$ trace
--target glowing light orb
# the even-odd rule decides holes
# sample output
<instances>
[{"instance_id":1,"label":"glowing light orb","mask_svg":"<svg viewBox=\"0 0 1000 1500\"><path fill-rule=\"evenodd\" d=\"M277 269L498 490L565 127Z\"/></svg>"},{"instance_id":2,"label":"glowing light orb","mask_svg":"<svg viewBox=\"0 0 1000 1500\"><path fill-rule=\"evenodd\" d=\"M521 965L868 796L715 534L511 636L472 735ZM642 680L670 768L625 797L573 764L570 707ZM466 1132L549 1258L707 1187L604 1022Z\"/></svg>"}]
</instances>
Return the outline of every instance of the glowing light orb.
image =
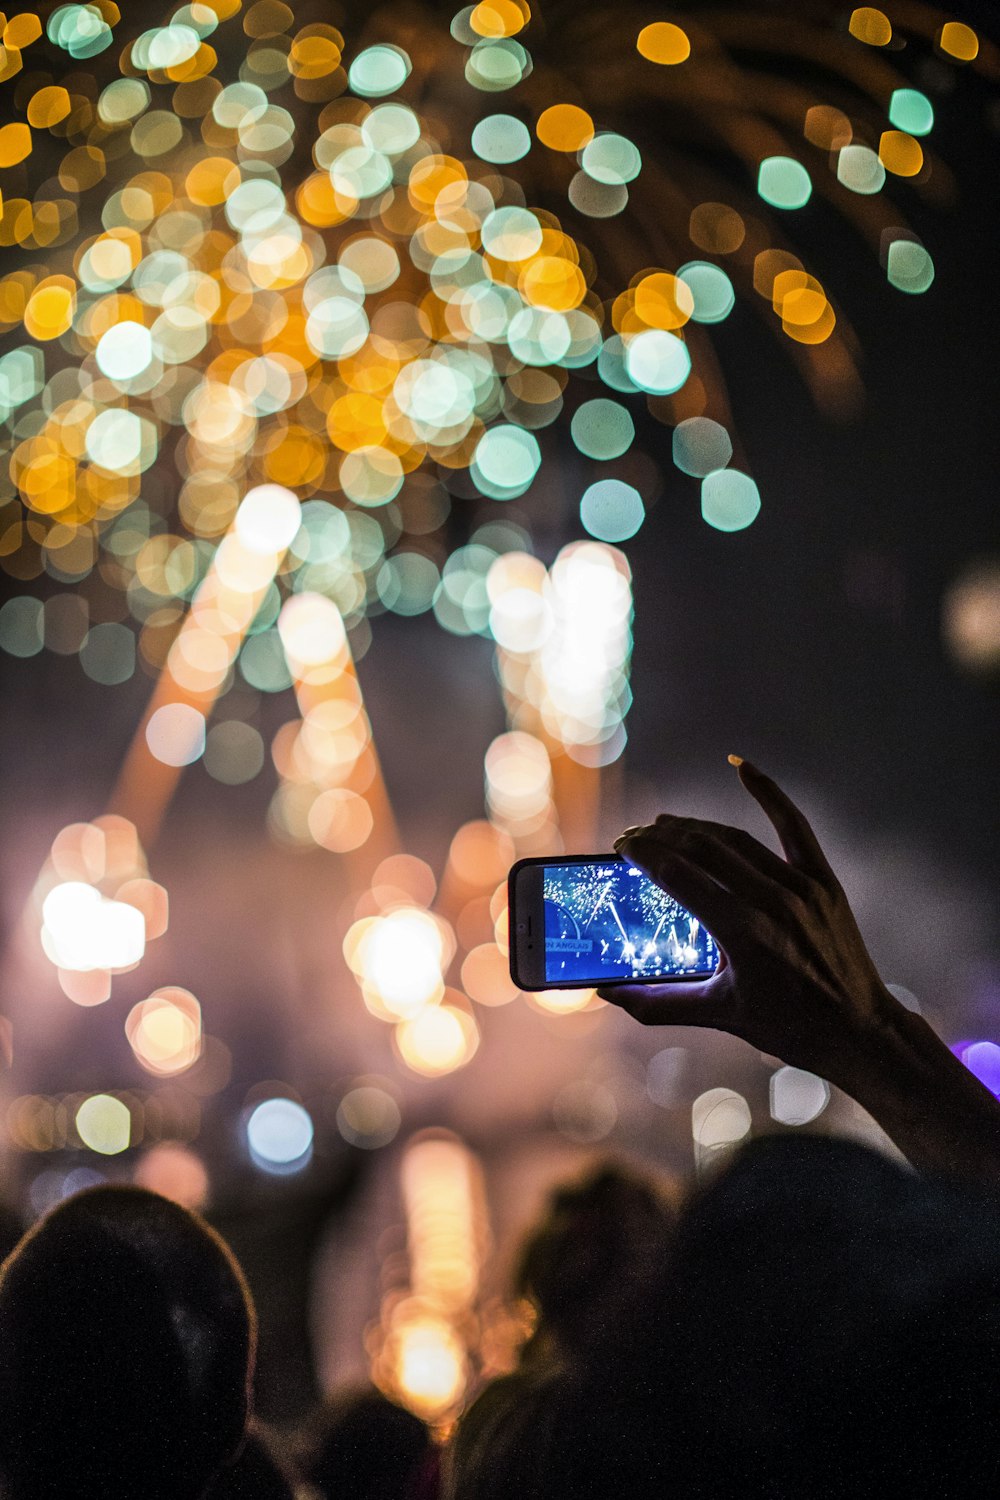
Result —
<instances>
[{"instance_id":1,"label":"glowing light orb","mask_svg":"<svg viewBox=\"0 0 1000 1500\"><path fill-rule=\"evenodd\" d=\"M891 97L888 110L888 118L894 126L912 136L922 136L931 132L934 122L934 111L930 100L920 91L908 88L894 90Z\"/></svg>"},{"instance_id":2,"label":"glowing light orb","mask_svg":"<svg viewBox=\"0 0 1000 1500\"><path fill-rule=\"evenodd\" d=\"M131 1139L131 1116L127 1105L115 1097L103 1093L87 1098L79 1107L74 1122L77 1133L85 1146L96 1153L104 1155L116 1155L128 1149Z\"/></svg>"},{"instance_id":3,"label":"glowing light orb","mask_svg":"<svg viewBox=\"0 0 1000 1500\"><path fill-rule=\"evenodd\" d=\"M255 1164L264 1170L279 1175L295 1172L306 1166L311 1156L314 1133L313 1122L307 1110L300 1104L290 1099L280 1097L266 1100L255 1107L246 1123L246 1136L251 1157Z\"/></svg>"},{"instance_id":4,"label":"glowing light orb","mask_svg":"<svg viewBox=\"0 0 1000 1500\"><path fill-rule=\"evenodd\" d=\"M465 1065L478 1048L479 1036L475 1023L466 1013L451 1006L429 1006L413 1019L396 1025L394 1036L401 1058L412 1071L427 1077L443 1076Z\"/></svg>"},{"instance_id":5,"label":"glowing light orb","mask_svg":"<svg viewBox=\"0 0 1000 1500\"><path fill-rule=\"evenodd\" d=\"M496 164L507 164L522 159L531 148L531 137L527 126L515 117L507 114L495 114L480 120L473 130L471 138L472 149L481 160Z\"/></svg>"},{"instance_id":6,"label":"glowing light orb","mask_svg":"<svg viewBox=\"0 0 1000 1500\"><path fill-rule=\"evenodd\" d=\"M735 531L744 529L756 519L761 507L761 501L757 485L749 476L737 470L721 469L708 474L701 482L701 504L703 519L720 531Z\"/></svg>"},{"instance_id":7,"label":"glowing light orb","mask_svg":"<svg viewBox=\"0 0 1000 1500\"><path fill-rule=\"evenodd\" d=\"M153 358L153 343L150 331L141 324L131 320L126 320L111 327L101 338L95 352L95 358L100 371L111 379L125 381L141 374L148 368Z\"/></svg>"},{"instance_id":8,"label":"glowing light orb","mask_svg":"<svg viewBox=\"0 0 1000 1500\"><path fill-rule=\"evenodd\" d=\"M761 197L773 207L785 210L801 208L808 202L812 192L812 183L807 169L799 162L789 157L777 156L764 159L759 166L757 188Z\"/></svg>"},{"instance_id":9,"label":"glowing light orb","mask_svg":"<svg viewBox=\"0 0 1000 1500\"><path fill-rule=\"evenodd\" d=\"M249 490L240 505L235 518L235 533L249 551L264 555L283 553L295 537L301 521L301 508L297 498L293 492L277 484L264 484Z\"/></svg>"},{"instance_id":10,"label":"glowing light orb","mask_svg":"<svg viewBox=\"0 0 1000 1500\"><path fill-rule=\"evenodd\" d=\"M138 963L145 953L146 931L143 913L127 903L107 899L94 887L78 880L58 884L45 898L42 909L43 920L42 941L48 957L61 969L83 973L98 970L124 970Z\"/></svg>"},{"instance_id":11,"label":"glowing light orb","mask_svg":"<svg viewBox=\"0 0 1000 1500\"><path fill-rule=\"evenodd\" d=\"M621 456L630 447L635 435L634 423L628 410L618 403L607 399L599 398L584 403L575 411L571 424L571 435L574 443L581 452L594 459L607 460Z\"/></svg>"},{"instance_id":12,"label":"glowing light orb","mask_svg":"<svg viewBox=\"0 0 1000 1500\"><path fill-rule=\"evenodd\" d=\"M674 430L672 442L672 455L675 466L683 472L702 479L714 471L724 469L732 457L733 447L729 433L722 425L709 418L693 417L679 423Z\"/></svg>"},{"instance_id":13,"label":"glowing light orb","mask_svg":"<svg viewBox=\"0 0 1000 1500\"><path fill-rule=\"evenodd\" d=\"M348 71L348 84L355 92L365 97L380 97L395 92L405 82L411 71L410 59L403 50L390 44L382 44L365 49L355 58Z\"/></svg>"},{"instance_id":14,"label":"glowing light orb","mask_svg":"<svg viewBox=\"0 0 1000 1500\"><path fill-rule=\"evenodd\" d=\"M640 494L634 487L616 479L607 479L589 486L581 498L580 507L581 520L588 533L601 541L619 542L629 539L637 533L645 518L645 508Z\"/></svg>"},{"instance_id":15,"label":"glowing light orb","mask_svg":"<svg viewBox=\"0 0 1000 1500\"><path fill-rule=\"evenodd\" d=\"M654 394L670 394L680 389L687 379L691 369L691 360L687 345L676 335L666 330L650 329L636 335L626 346L625 365L629 378L638 388Z\"/></svg>"},{"instance_id":16,"label":"glowing light orb","mask_svg":"<svg viewBox=\"0 0 1000 1500\"><path fill-rule=\"evenodd\" d=\"M791 1067L783 1067L772 1074L769 1085L771 1118L780 1123L793 1126L805 1125L816 1119L823 1112L830 1100L830 1086L825 1080L811 1073Z\"/></svg>"},{"instance_id":17,"label":"glowing light orb","mask_svg":"<svg viewBox=\"0 0 1000 1500\"><path fill-rule=\"evenodd\" d=\"M204 754L206 739L206 723L204 715L190 705L181 703L165 704L155 711L146 726L145 735L150 751L163 764L180 767L192 764Z\"/></svg>"}]
</instances>

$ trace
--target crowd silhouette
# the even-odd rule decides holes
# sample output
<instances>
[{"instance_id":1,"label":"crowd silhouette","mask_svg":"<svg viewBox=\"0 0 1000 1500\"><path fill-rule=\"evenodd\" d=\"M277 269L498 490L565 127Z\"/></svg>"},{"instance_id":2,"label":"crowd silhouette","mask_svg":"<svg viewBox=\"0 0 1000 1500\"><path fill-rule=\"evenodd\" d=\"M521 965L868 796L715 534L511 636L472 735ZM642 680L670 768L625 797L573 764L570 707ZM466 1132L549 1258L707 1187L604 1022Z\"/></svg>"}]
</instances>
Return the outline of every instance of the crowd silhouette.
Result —
<instances>
[{"instance_id":1,"label":"crowd silhouette","mask_svg":"<svg viewBox=\"0 0 1000 1500\"><path fill-rule=\"evenodd\" d=\"M222 1238L196 1215L140 1187L93 1187L63 1202L13 1244L0 1270L0 1494L8 1500L101 1496L122 1500L201 1500L206 1497L384 1500L645 1500L654 1497L965 1497L996 1492L1000 1469L995 1430L1000 1404L1000 1102L965 1069L922 1018L901 1006L878 977L843 893L806 819L774 782L734 756L742 783L773 822L783 857L737 828L671 816L626 832L618 846L696 914L717 937L724 959L714 978L700 984L614 986L604 994L644 1024L712 1026L832 1081L867 1110L894 1141L909 1165L849 1141L801 1133L758 1139L727 1155L680 1199L628 1166L606 1161L556 1191L523 1248L510 1292L532 1310L515 1368L484 1386L449 1434L436 1434L373 1388L339 1389L296 1431L275 1435L253 1418L256 1317L243 1272Z\"/></svg>"}]
</instances>

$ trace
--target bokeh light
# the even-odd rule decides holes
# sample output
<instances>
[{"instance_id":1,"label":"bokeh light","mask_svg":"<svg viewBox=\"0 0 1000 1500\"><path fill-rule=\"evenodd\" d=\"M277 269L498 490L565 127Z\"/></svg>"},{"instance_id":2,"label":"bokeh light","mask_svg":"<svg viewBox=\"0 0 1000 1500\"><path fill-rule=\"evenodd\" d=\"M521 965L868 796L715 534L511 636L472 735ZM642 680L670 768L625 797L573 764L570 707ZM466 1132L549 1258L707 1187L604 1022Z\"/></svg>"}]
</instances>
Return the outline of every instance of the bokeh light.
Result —
<instances>
[{"instance_id":1,"label":"bokeh light","mask_svg":"<svg viewBox=\"0 0 1000 1500\"><path fill-rule=\"evenodd\" d=\"M312 1120L307 1110L296 1101L286 1098L272 1098L263 1101L252 1110L246 1123L246 1138L251 1157L255 1164L263 1170L276 1175L283 1175L301 1170L311 1158L314 1130Z\"/></svg>"}]
</instances>

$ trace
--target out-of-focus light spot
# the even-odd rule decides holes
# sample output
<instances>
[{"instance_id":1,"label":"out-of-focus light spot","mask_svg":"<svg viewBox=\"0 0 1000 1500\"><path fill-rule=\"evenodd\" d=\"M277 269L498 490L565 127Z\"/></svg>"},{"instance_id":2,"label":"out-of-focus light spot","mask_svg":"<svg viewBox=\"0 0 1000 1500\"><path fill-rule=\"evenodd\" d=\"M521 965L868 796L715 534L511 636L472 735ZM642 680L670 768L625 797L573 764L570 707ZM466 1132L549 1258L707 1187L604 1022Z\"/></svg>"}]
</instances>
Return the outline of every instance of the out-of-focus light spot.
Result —
<instances>
[{"instance_id":1,"label":"out-of-focus light spot","mask_svg":"<svg viewBox=\"0 0 1000 1500\"><path fill-rule=\"evenodd\" d=\"M853 128L849 119L842 111L828 105L817 105L809 108L805 116L803 132L806 139L821 149L828 151L836 151L851 143L853 136Z\"/></svg>"},{"instance_id":2,"label":"out-of-focus light spot","mask_svg":"<svg viewBox=\"0 0 1000 1500\"><path fill-rule=\"evenodd\" d=\"M876 152L863 145L852 144L845 147L839 152L837 160L837 176L839 181L850 190L863 195L871 195L880 191L885 181L885 169Z\"/></svg>"},{"instance_id":3,"label":"out-of-focus light spot","mask_svg":"<svg viewBox=\"0 0 1000 1500\"><path fill-rule=\"evenodd\" d=\"M975 32L971 27L959 22L949 21L942 26L937 38L937 44L940 50L949 56L963 62L971 61L979 54L979 41Z\"/></svg>"},{"instance_id":4,"label":"out-of-focus light spot","mask_svg":"<svg viewBox=\"0 0 1000 1500\"><path fill-rule=\"evenodd\" d=\"M400 261L395 248L387 241L377 237L363 236L350 242L341 249L339 264L357 277L367 293L383 291L398 279L400 272Z\"/></svg>"},{"instance_id":5,"label":"out-of-focus light spot","mask_svg":"<svg viewBox=\"0 0 1000 1500\"><path fill-rule=\"evenodd\" d=\"M60 883L45 897L42 909L43 920L42 941L47 955L60 969L84 972L95 970L125 970L139 963L145 951L146 934L143 914L129 903L106 899L91 885L78 881Z\"/></svg>"},{"instance_id":6,"label":"out-of-focus light spot","mask_svg":"<svg viewBox=\"0 0 1000 1500\"><path fill-rule=\"evenodd\" d=\"M0 127L0 167L12 167L26 158L32 152L32 132L28 125L18 122Z\"/></svg>"},{"instance_id":7,"label":"out-of-focus light spot","mask_svg":"<svg viewBox=\"0 0 1000 1500\"><path fill-rule=\"evenodd\" d=\"M683 472L702 479L714 471L725 469L733 454L732 441L728 432L722 425L709 418L701 417L692 417L681 422L675 427L672 442L672 454L674 465Z\"/></svg>"},{"instance_id":8,"label":"out-of-focus light spot","mask_svg":"<svg viewBox=\"0 0 1000 1500\"><path fill-rule=\"evenodd\" d=\"M374 920L362 933L353 957L348 962L380 1005L395 1019L413 1018L438 1001L444 992L443 971L445 960L441 927L429 912L404 905Z\"/></svg>"},{"instance_id":9,"label":"out-of-focus light spot","mask_svg":"<svg viewBox=\"0 0 1000 1500\"><path fill-rule=\"evenodd\" d=\"M207 733L204 761L206 769L215 780L227 785L240 785L255 778L263 767L265 756L263 741L258 731L250 725L238 720L230 720L214 725Z\"/></svg>"},{"instance_id":10,"label":"out-of-focus light spot","mask_svg":"<svg viewBox=\"0 0 1000 1500\"><path fill-rule=\"evenodd\" d=\"M84 1145L91 1150L103 1155L116 1155L129 1148L131 1137L131 1116L127 1105L115 1097L105 1094L98 1094L88 1098L80 1105L75 1118L76 1131Z\"/></svg>"},{"instance_id":11,"label":"out-of-focus light spot","mask_svg":"<svg viewBox=\"0 0 1000 1500\"><path fill-rule=\"evenodd\" d=\"M557 104L549 107L542 112L536 124L536 132L540 141L551 149L563 152L579 152L594 138L594 124L590 115L580 107L569 104Z\"/></svg>"},{"instance_id":12,"label":"out-of-focus light spot","mask_svg":"<svg viewBox=\"0 0 1000 1500\"><path fill-rule=\"evenodd\" d=\"M307 1110L300 1104L288 1098L271 1098L257 1105L250 1115L246 1125L247 1141L251 1157L255 1164L264 1170L277 1175L296 1172L306 1166L311 1158L314 1133L313 1122Z\"/></svg>"},{"instance_id":13,"label":"out-of-focus light spot","mask_svg":"<svg viewBox=\"0 0 1000 1500\"><path fill-rule=\"evenodd\" d=\"M919 294L927 291L934 281L935 271L933 260L925 248L920 244L908 239L896 239L890 244L886 256L886 272L888 281L899 290L912 294Z\"/></svg>"},{"instance_id":14,"label":"out-of-focus light spot","mask_svg":"<svg viewBox=\"0 0 1000 1500\"><path fill-rule=\"evenodd\" d=\"M135 636L127 626L112 621L91 627L80 649L80 660L83 670L91 680L106 685L115 685L129 680L135 671Z\"/></svg>"},{"instance_id":15,"label":"out-of-focus light spot","mask_svg":"<svg viewBox=\"0 0 1000 1500\"><path fill-rule=\"evenodd\" d=\"M646 1091L652 1102L662 1108L673 1108L680 1104L683 1098L683 1084L688 1071L689 1057L687 1049L678 1047L669 1047L658 1052L647 1062L646 1075Z\"/></svg>"},{"instance_id":16,"label":"out-of-focus light spot","mask_svg":"<svg viewBox=\"0 0 1000 1500\"><path fill-rule=\"evenodd\" d=\"M405 82L411 71L410 59L402 49L390 44L381 44L366 49L360 53L351 65L348 74L349 85L354 92L365 97L380 97L395 92Z\"/></svg>"},{"instance_id":17,"label":"out-of-focus light spot","mask_svg":"<svg viewBox=\"0 0 1000 1500\"><path fill-rule=\"evenodd\" d=\"M209 1180L207 1171L200 1158L189 1149L175 1142L164 1142L153 1147L143 1155L136 1167L133 1179L135 1184L157 1193L191 1210L197 1211L207 1204L209 1193Z\"/></svg>"},{"instance_id":18,"label":"out-of-focus light spot","mask_svg":"<svg viewBox=\"0 0 1000 1500\"><path fill-rule=\"evenodd\" d=\"M680 389L687 379L691 369L691 358L686 344L676 335L666 330L650 329L638 334L627 343L625 357L627 374L638 388L654 394L670 394Z\"/></svg>"},{"instance_id":19,"label":"out-of-focus light spot","mask_svg":"<svg viewBox=\"0 0 1000 1500\"><path fill-rule=\"evenodd\" d=\"M376 577L376 589L386 608L397 614L408 617L424 613L431 608L440 580L440 573L432 559L419 552L407 550L395 554L382 565Z\"/></svg>"},{"instance_id":20,"label":"out-of-focus light spot","mask_svg":"<svg viewBox=\"0 0 1000 1500\"><path fill-rule=\"evenodd\" d=\"M742 245L746 234L746 227L742 216L730 206L716 202L705 202L695 207L691 213L689 223L689 235L693 243L712 254L732 254Z\"/></svg>"},{"instance_id":21,"label":"out-of-focus light spot","mask_svg":"<svg viewBox=\"0 0 1000 1500\"><path fill-rule=\"evenodd\" d=\"M761 508L760 494L757 485L748 475L737 470L721 469L708 474L701 482L701 506L703 518L716 529L724 531L743 530L755 520Z\"/></svg>"},{"instance_id":22,"label":"out-of-focus light spot","mask_svg":"<svg viewBox=\"0 0 1000 1500\"><path fill-rule=\"evenodd\" d=\"M745 1137L751 1128L752 1120L750 1109L745 1098L735 1091L725 1088L713 1088L699 1095L692 1104L692 1133L695 1145L709 1151L737 1142Z\"/></svg>"},{"instance_id":23,"label":"out-of-focus light spot","mask_svg":"<svg viewBox=\"0 0 1000 1500\"><path fill-rule=\"evenodd\" d=\"M531 72L532 65L530 57L525 48L513 37L478 39L466 61L465 78L470 85L486 92L500 92L515 86Z\"/></svg>"},{"instance_id":24,"label":"out-of-focus light spot","mask_svg":"<svg viewBox=\"0 0 1000 1500\"><path fill-rule=\"evenodd\" d=\"M377 445L369 445L346 454L341 462L339 478L344 493L357 504L376 508L389 503L401 490L404 477L402 465L396 454Z\"/></svg>"},{"instance_id":25,"label":"out-of-focus light spot","mask_svg":"<svg viewBox=\"0 0 1000 1500\"><path fill-rule=\"evenodd\" d=\"M135 1056L144 1069L157 1076L173 1076L186 1070L196 1062L202 1050L201 1010L198 1002L190 992L178 987L168 987L156 991L147 999L134 1006L126 1020L125 1029L127 1038Z\"/></svg>"},{"instance_id":26,"label":"out-of-focus light spot","mask_svg":"<svg viewBox=\"0 0 1000 1500\"><path fill-rule=\"evenodd\" d=\"M341 1100L336 1112L336 1125L343 1139L355 1147L366 1150L378 1149L390 1143L398 1133L402 1119L398 1103L385 1089L371 1085L362 1085L348 1091Z\"/></svg>"},{"instance_id":27,"label":"out-of-focus light spot","mask_svg":"<svg viewBox=\"0 0 1000 1500\"><path fill-rule=\"evenodd\" d=\"M461 979L463 988L470 998L479 1004L494 1007L504 1005L514 1000L519 992L510 976L506 960L494 942L479 944L471 950L464 960L461 971Z\"/></svg>"},{"instance_id":28,"label":"out-of-focus light spot","mask_svg":"<svg viewBox=\"0 0 1000 1500\"><path fill-rule=\"evenodd\" d=\"M499 425L487 430L477 445L470 468L473 478L485 492L495 498L506 498L523 493L532 482L540 466L541 454L537 438L532 433L511 425Z\"/></svg>"},{"instance_id":29,"label":"out-of-focus light spot","mask_svg":"<svg viewBox=\"0 0 1000 1500\"><path fill-rule=\"evenodd\" d=\"M481 160L496 164L512 163L521 159L527 154L531 146L530 132L525 124L514 116L506 114L495 114L480 120L473 130L471 140L473 150Z\"/></svg>"},{"instance_id":30,"label":"out-of-focus light spot","mask_svg":"<svg viewBox=\"0 0 1000 1500\"><path fill-rule=\"evenodd\" d=\"M886 987L889 991L906 1009L918 1014L922 1013L922 1007L916 996L907 987L894 983L888 983Z\"/></svg>"},{"instance_id":31,"label":"out-of-focus light spot","mask_svg":"<svg viewBox=\"0 0 1000 1500\"><path fill-rule=\"evenodd\" d=\"M805 1125L816 1119L826 1107L830 1098L830 1086L825 1080L809 1072L791 1067L783 1067L772 1074L769 1085L770 1109L771 1117L777 1122L792 1126Z\"/></svg>"},{"instance_id":32,"label":"out-of-focus light spot","mask_svg":"<svg viewBox=\"0 0 1000 1500\"><path fill-rule=\"evenodd\" d=\"M677 276L690 290L693 300L691 316L694 321L709 324L723 321L729 314L735 304L735 291L728 275L720 268L708 262L694 261L684 264L678 271Z\"/></svg>"},{"instance_id":33,"label":"out-of-focus light spot","mask_svg":"<svg viewBox=\"0 0 1000 1500\"><path fill-rule=\"evenodd\" d=\"M633 180L641 171L641 156L636 146L626 138L613 132L606 132L595 136L583 150L580 159L581 168L597 182L612 186L624 185Z\"/></svg>"},{"instance_id":34,"label":"out-of-focus light spot","mask_svg":"<svg viewBox=\"0 0 1000 1500\"><path fill-rule=\"evenodd\" d=\"M25 328L29 335L42 342L50 341L67 332L72 323L76 302L74 283L65 277L53 277L40 282L28 299L23 318Z\"/></svg>"},{"instance_id":35,"label":"out-of-focus light spot","mask_svg":"<svg viewBox=\"0 0 1000 1500\"><path fill-rule=\"evenodd\" d=\"M965 1046L961 1054L961 1059L968 1070L974 1074L984 1086L1000 1098L1000 1046L990 1041L979 1041Z\"/></svg>"},{"instance_id":36,"label":"out-of-focus light spot","mask_svg":"<svg viewBox=\"0 0 1000 1500\"><path fill-rule=\"evenodd\" d=\"M128 380L140 374L148 368L153 358L153 347L151 334L143 325L131 320L126 320L112 326L100 339L95 354L97 364L102 373L114 380Z\"/></svg>"},{"instance_id":37,"label":"out-of-focus light spot","mask_svg":"<svg viewBox=\"0 0 1000 1500\"><path fill-rule=\"evenodd\" d=\"M655 63L663 65L676 65L682 63L689 57L691 50L689 38L682 28L670 22L655 22L644 27L638 35L636 46L640 55Z\"/></svg>"},{"instance_id":38,"label":"out-of-focus light spot","mask_svg":"<svg viewBox=\"0 0 1000 1500\"><path fill-rule=\"evenodd\" d=\"M879 144L879 158L887 170L899 176L915 176L922 170L924 160L923 152L917 140L906 132L891 130L882 133Z\"/></svg>"},{"instance_id":39,"label":"out-of-focus light spot","mask_svg":"<svg viewBox=\"0 0 1000 1500\"><path fill-rule=\"evenodd\" d=\"M283 553L294 538L301 522L301 507L294 493L280 485L265 484L249 490L238 509L235 521L235 532L244 546L253 553L267 555Z\"/></svg>"},{"instance_id":40,"label":"out-of-focus light spot","mask_svg":"<svg viewBox=\"0 0 1000 1500\"><path fill-rule=\"evenodd\" d=\"M759 195L773 207L788 210L801 208L808 202L812 192L812 185L808 171L800 162L788 157L776 156L767 158L760 163L757 186Z\"/></svg>"},{"instance_id":41,"label":"out-of-focus light spot","mask_svg":"<svg viewBox=\"0 0 1000 1500\"><path fill-rule=\"evenodd\" d=\"M444 1317L425 1312L399 1321L393 1329L391 1339L395 1380L401 1399L425 1420L431 1420L450 1408L460 1399L467 1380L467 1364L462 1343L453 1327Z\"/></svg>"},{"instance_id":42,"label":"out-of-focus light spot","mask_svg":"<svg viewBox=\"0 0 1000 1500\"><path fill-rule=\"evenodd\" d=\"M44 647L44 616L42 602L29 596L18 596L7 601L0 609L0 646L10 655L27 658L38 654Z\"/></svg>"},{"instance_id":43,"label":"out-of-focus light spot","mask_svg":"<svg viewBox=\"0 0 1000 1500\"><path fill-rule=\"evenodd\" d=\"M336 662L346 650L346 633L341 614L333 601L321 595L305 592L289 598L282 607L278 622L278 630L282 644L294 670L321 668L328 662Z\"/></svg>"},{"instance_id":44,"label":"out-of-focus light spot","mask_svg":"<svg viewBox=\"0 0 1000 1500\"><path fill-rule=\"evenodd\" d=\"M552 989L535 992L525 992L525 997L533 1008L545 1014L559 1016L571 1015L593 1008L596 992L592 989Z\"/></svg>"},{"instance_id":45,"label":"out-of-focus light spot","mask_svg":"<svg viewBox=\"0 0 1000 1500\"><path fill-rule=\"evenodd\" d=\"M888 17L879 9L872 7L860 7L853 11L849 20L849 31L852 36L869 45L882 47L887 45L892 39L892 27Z\"/></svg>"},{"instance_id":46,"label":"out-of-focus light spot","mask_svg":"<svg viewBox=\"0 0 1000 1500\"><path fill-rule=\"evenodd\" d=\"M206 728L204 715L190 705L179 703L165 704L155 711L146 726L145 737L151 753L164 764L179 767L194 763L204 752L206 740Z\"/></svg>"},{"instance_id":47,"label":"out-of-focus light spot","mask_svg":"<svg viewBox=\"0 0 1000 1500\"><path fill-rule=\"evenodd\" d=\"M509 205L488 214L482 225L481 236L484 249L498 259L510 262L520 262L536 254L542 246L542 229L537 217L527 209Z\"/></svg>"},{"instance_id":48,"label":"out-of-focus light spot","mask_svg":"<svg viewBox=\"0 0 1000 1500\"><path fill-rule=\"evenodd\" d=\"M147 470L156 459L158 448L156 430L152 422L134 412L118 408L111 408L98 413L86 430L85 443L87 456L95 464L113 473L133 475Z\"/></svg>"},{"instance_id":49,"label":"out-of-focus light spot","mask_svg":"<svg viewBox=\"0 0 1000 1500\"><path fill-rule=\"evenodd\" d=\"M394 1038L402 1060L413 1071L425 1077L443 1076L465 1065L478 1048L479 1034L474 1020L463 1011L448 1005L433 1005L425 1008L413 1019L399 1023L395 1029Z\"/></svg>"},{"instance_id":50,"label":"out-of-focus light spot","mask_svg":"<svg viewBox=\"0 0 1000 1500\"><path fill-rule=\"evenodd\" d=\"M610 185L596 181L581 170L573 176L568 191L569 202L579 212L591 218L610 218L622 212L630 200L626 185Z\"/></svg>"},{"instance_id":51,"label":"out-of-focus light spot","mask_svg":"<svg viewBox=\"0 0 1000 1500\"><path fill-rule=\"evenodd\" d=\"M308 816L308 831L317 845L336 853L345 853L358 848L367 841L374 827L374 818L369 804L361 794L341 788L330 788L320 793L310 808Z\"/></svg>"},{"instance_id":52,"label":"out-of-focus light spot","mask_svg":"<svg viewBox=\"0 0 1000 1500\"><path fill-rule=\"evenodd\" d=\"M530 14L526 4L517 0L481 0L471 11L467 21L471 30L481 37L490 38L500 38L513 36L525 26Z\"/></svg>"},{"instance_id":53,"label":"out-of-focus light spot","mask_svg":"<svg viewBox=\"0 0 1000 1500\"><path fill-rule=\"evenodd\" d=\"M912 136L920 136L928 134L934 126L934 111L930 100L920 91L908 88L902 88L894 91L891 97L888 110L888 117L892 125Z\"/></svg>"},{"instance_id":54,"label":"out-of-focus light spot","mask_svg":"<svg viewBox=\"0 0 1000 1500\"><path fill-rule=\"evenodd\" d=\"M645 508L640 494L634 487L616 479L606 479L591 485L583 494L580 504L580 516L584 528L598 540L616 543L630 538L637 533L645 517Z\"/></svg>"},{"instance_id":55,"label":"out-of-focus light spot","mask_svg":"<svg viewBox=\"0 0 1000 1500\"><path fill-rule=\"evenodd\" d=\"M599 398L584 403L575 411L571 424L571 436L578 449L589 457L600 460L608 460L621 456L630 447L635 435L634 423L628 410L617 402Z\"/></svg>"},{"instance_id":56,"label":"out-of-focus light spot","mask_svg":"<svg viewBox=\"0 0 1000 1500\"><path fill-rule=\"evenodd\" d=\"M605 1086L585 1079L563 1086L553 1101L552 1112L554 1122L560 1133L572 1141L582 1144L592 1144L607 1137L618 1122L618 1108L613 1093Z\"/></svg>"},{"instance_id":57,"label":"out-of-focus light spot","mask_svg":"<svg viewBox=\"0 0 1000 1500\"><path fill-rule=\"evenodd\" d=\"M942 622L945 640L953 656L962 667L972 671L991 672L1000 668L1000 564L983 560L973 564L950 585L944 596Z\"/></svg>"}]
</instances>

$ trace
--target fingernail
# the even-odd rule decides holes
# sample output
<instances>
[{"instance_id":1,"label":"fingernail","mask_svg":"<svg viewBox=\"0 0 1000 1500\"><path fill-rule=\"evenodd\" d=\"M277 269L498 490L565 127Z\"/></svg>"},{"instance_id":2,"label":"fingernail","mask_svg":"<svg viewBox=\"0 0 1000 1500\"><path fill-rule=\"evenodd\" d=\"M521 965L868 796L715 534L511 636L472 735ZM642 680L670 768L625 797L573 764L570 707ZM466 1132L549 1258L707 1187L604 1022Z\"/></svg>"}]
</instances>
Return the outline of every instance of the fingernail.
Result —
<instances>
[{"instance_id":1,"label":"fingernail","mask_svg":"<svg viewBox=\"0 0 1000 1500\"><path fill-rule=\"evenodd\" d=\"M622 833L614 840L615 844L619 843L630 837L639 834L642 830L643 825L630 825L624 829Z\"/></svg>"},{"instance_id":2,"label":"fingernail","mask_svg":"<svg viewBox=\"0 0 1000 1500\"><path fill-rule=\"evenodd\" d=\"M738 768L744 764L744 758L738 755L730 753L727 758L730 765Z\"/></svg>"}]
</instances>

